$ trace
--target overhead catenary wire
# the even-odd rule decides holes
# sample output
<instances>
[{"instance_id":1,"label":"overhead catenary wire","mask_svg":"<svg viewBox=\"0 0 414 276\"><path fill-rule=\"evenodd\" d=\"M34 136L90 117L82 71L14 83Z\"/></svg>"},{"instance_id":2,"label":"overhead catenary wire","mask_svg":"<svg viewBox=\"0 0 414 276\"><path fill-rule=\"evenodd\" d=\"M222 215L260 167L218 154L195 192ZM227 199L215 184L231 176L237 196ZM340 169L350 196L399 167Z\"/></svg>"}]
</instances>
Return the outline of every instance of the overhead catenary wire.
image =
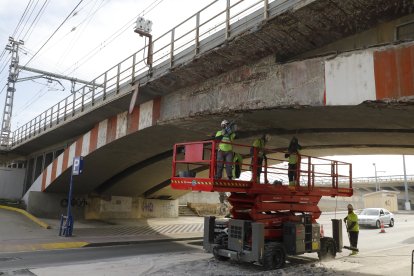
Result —
<instances>
[{"instance_id":1,"label":"overhead catenary wire","mask_svg":"<svg viewBox=\"0 0 414 276\"><path fill-rule=\"evenodd\" d=\"M36 15L29 27L23 36L22 40L26 41L26 36L28 41L34 29L36 28L37 24L38 23L46 8L48 3L49 3L49 0L45 0L43 4Z\"/></svg>"},{"instance_id":2,"label":"overhead catenary wire","mask_svg":"<svg viewBox=\"0 0 414 276\"><path fill-rule=\"evenodd\" d=\"M25 30L28 23L28 22L32 16L33 12L35 11L37 6L39 2L39 0L36 0L36 2L33 7L29 7L30 12L26 18L24 23L18 34L16 36L17 40L18 39L24 40L21 37L22 34L24 30Z\"/></svg>"},{"instance_id":3,"label":"overhead catenary wire","mask_svg":"<svg viewBox=\"0 0 414 276\"><path fill-rule=\"evenodd\" d=\"M82 65L84 64L104 48L129 29L133 24L136 20L137 16L132 17L129 21L123 25L123 26L113 33L106 39L98 45L77 61L73 63L74 64L63 72L67 74L72 74L76 70ZM151 11L165 0L155 0L142 11L138 15L138 16L145 15L145 13L149 13Z\"/></svg>"},{"instance_id":4,"label":"overhead catenary wire","mask_svg":"<svg viewBox=\"0 0 414 276\"><path fill-rule=\"evenodd\" d=\"M43 53L48 51L49 50L61 43L66 37L74 32L78 27L78 25L77 25L67 32L59 37L60 38L55 38L54 42L53 43L49 43L48 45L42 52L39 56L42 56ZM71 19L76 16L83 10L93 2L87 2L86 4L81 7L78 8L73 14L71 18ZM106 0L102 0L100 1L104 1ZM96 1L98 0L94 0Z\"/></svg>"},{"instance_id":5,"label":"overhead catenary wire","mask_svg":"<svg viewBox=\"0 0 414 276\"><path fill-rule=\"evenodd\" d=\"M28 4L27 4L25 9L21 17L20 18L20 19L12 35L12 37L14 37L18 31L22 22L24 19L26 15L28 10L30 7L32 3L32 0L30 0Z\"/></svg>"},{"instance_id":6,"label":"overhead catenary wire","mask_svg":"<svg viewBox=\"0 0 414 276\"><path fill-rule=\"evenodd\" d=\"M69 18L77 8L84 0L80 0L78 4L75 7L64 20L56 29L52 34L45 42L36 52L26 63L24 66L27 66L38 54L51 39Z\"/></svg>"},{"instance_id":7,"label":"overhead catenary wire","mask_svg":"<svg viewBox=\"0 0 414 276\"><path fill-rule=\"evenodd\" d=\"M20 18L18 23L15 28L13 32L12 37L14 37L18 30L19 30L20 26L26 15L28 10L30 7L32 3L32 0L30 0L26 6L24 11ZM5 50L7 49L3 49L2 53L0 55L0 61L4 56L7 51Z\"/></svg>"},{"instance_id":8,"label":"overhead catenary wire","mask_svg":"<svg viewBox=\"0 0 414 276\"><path fill-rule=\"evenodd\" d=\"M94 4L86 15L84 19L70 30L65 36L61 38L61 40L68 35L76 31L77 31L77 34L75 38L71 40L71 42L67 45L66 49L59 59L55 66L57 66L63 62L68 56L69 54L73 49L79 40L80 37L93 19L97 12L109 2L104 0L100 0L100 3L98 4L99 0L95 0ZM84 25L82 24L87 23Z\"/></svg>"}]
</instances>

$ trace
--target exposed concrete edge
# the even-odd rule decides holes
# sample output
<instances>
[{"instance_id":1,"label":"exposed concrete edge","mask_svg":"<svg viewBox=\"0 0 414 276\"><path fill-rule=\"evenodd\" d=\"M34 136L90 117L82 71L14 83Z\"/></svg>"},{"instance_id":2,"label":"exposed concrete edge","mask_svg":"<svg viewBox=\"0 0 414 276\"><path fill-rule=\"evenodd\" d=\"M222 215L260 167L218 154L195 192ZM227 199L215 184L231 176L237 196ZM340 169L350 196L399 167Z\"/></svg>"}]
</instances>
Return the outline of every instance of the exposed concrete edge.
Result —
<instances>
[{"instance_id":1,"label":"exposed concrete edge","mask_svg":"<svg viewBox=\"0 0 414 276\"><path fill-rule=\"evenodd\" d=\"M1 253L14 252L26 252L44 250L70 249L79 248L87 246L90 243L86 242L56 242L52 243L43 243L27 244L5 245L3 244L1 249L0 251Z\"/></svg>"},{"instance_id":2,"label":"exposed concrete edge","mask_svg":"<svg viewBox=\"0 0 414 276\"><path fill-rule=\"evenodd\" d=\"M46 229L51 229L51 226L40 220L26 211L21 209L7 206L1 205L0 204L0 208L21 213L22 214L40 226Z\"/></svg>"}]
</instances>

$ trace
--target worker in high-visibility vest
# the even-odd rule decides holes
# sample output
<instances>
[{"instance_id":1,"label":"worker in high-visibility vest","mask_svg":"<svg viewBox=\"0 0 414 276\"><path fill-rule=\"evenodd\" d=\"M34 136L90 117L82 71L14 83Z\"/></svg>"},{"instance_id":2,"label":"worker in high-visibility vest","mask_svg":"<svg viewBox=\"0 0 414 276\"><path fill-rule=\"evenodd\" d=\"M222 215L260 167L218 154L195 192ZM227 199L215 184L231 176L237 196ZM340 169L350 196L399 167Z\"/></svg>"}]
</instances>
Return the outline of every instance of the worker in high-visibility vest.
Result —
<instances>
[{"instance_id":1,"label":"worker in high-visibility vest","mask_svg":"<svg viewBox=\"0 0 414 276\"><path fill-rule=\"evenodd\" d=\"M352 204L348 204L347 208L348 210L348 214L344 219L344 221L346 225L347 231L349 234L350 244L353 249L350 255L356 255L358 252L357 248L359 232L358 216L354 213Z\"/></svg>"},{"instance_id":2,"label":"worker in high-visibility vest","mask_svg":"<svg viewBox=\"0 0 414 276\"><path fill-rule=\"evenodd\" d=\"M295 137L293 137L290 142L288 149L288 153L285 154L285 157L288 158L288 170L289 186L294 186L298 184L297 182L298 180L300 160L300 155L299 150L303 148L301 146L298 142L298 139Z\"/></svg>"},{"instance_id":3,"label":"worker in high-visibility vest","mask_svg":"<svg viewBox=\"0 0 414 276\"><path fill-rule=\"evenodd\" d=\"M266 156L265 147L267 142L270 141L271 137L269 134L264 134L259 138L254 140L254 141L250 150L250 154L252 158L251 160L252 180L253 182L254 176L253 178L254 171L253 173L254 163L254 153L256 150L257 156L257 160L256 164L257 164L256 178L256 182L259 183L260 181L260 177L262 170L263 162L266 158Z\"/></svg>"},{"instance_id":4,"label":"worker in high-visibility vest","mask_svg":"<svg viewBox=\"0 0 414 276\"><path fill-rule=\"evenodd\" d=\"M221 122L221 128L216 134L215 139L220 141L217 151L217 165L216 178L221 180L222 176L222 172L224 167L224 162L226 165L226 171L228 179L231 180L232 178L233 153L233 149L230 143L235 139L236 135L233 129L234 124L230 124L226 119Z\"/></svg>"}]
</instances>

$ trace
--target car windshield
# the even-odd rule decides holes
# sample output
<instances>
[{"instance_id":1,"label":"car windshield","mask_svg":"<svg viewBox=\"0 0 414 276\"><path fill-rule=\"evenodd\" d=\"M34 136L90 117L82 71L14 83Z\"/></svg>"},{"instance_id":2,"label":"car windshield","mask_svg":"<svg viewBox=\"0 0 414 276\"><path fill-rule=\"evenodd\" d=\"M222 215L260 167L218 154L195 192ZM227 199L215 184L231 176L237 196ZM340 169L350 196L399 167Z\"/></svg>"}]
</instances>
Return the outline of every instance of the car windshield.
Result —
<instances>
[{"instance_id":1,"label":"car windshield","mask_svg":"<svg viewBox=\"0 0 414 276\"><path fill-rule=\"evenodd\" d=\"M374 216L378 215L378 212L380 211L373 209L365 209L359 214L362 215Z\"/></svg>"}]
</instances>

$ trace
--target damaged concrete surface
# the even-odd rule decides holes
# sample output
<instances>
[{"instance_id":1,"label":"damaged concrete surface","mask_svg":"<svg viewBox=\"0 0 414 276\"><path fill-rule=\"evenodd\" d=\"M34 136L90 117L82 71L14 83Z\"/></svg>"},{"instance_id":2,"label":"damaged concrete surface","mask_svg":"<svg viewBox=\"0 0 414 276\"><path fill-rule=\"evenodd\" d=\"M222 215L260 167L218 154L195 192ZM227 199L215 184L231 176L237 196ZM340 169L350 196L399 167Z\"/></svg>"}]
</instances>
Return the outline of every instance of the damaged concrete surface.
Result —
<instances>
[{"instance_id":1,"label":"damaged concrete surface","mask_svg":"<svg viewBox=\"0 0 414 276\"><path fill-rule=\"evenodd\" d=\"M273 61L282 62L342 39L375 27L380 24L403 16L412 13L414 4L411 0L351 0L347 1L333 0L322 0L314 1L296 0L294 1L275 1L269 4L269 21L262 21L263 17L262 11L258 11L253 17L260 22L243 31L237 30L226 40L223 33L218 34L218 38L214 38L216 46L195 56L193 52L188 53L194 57L185 62L176 62L173 68L165 72L158 72L154 67L154 77L140 87L138 104L156 97L163 96L200 83L234 69L256 62L266 56L270 56ZM75 119L37 136L33 139L13 148L14 153L25 156L46 147L66 141L73 140L90 129L103 118L112 116L129 108L131 88L124 88L128 90L125 96L109 103L103 107L92 110ZM3 158L8 161L16 156L9 153L4 153ZM318 98L312 97L307 103L320 99L320 94ZM379 39L373 42L387 42ZM289 103L288 95L285 102Z\"/></svg>"}]
</instances>

